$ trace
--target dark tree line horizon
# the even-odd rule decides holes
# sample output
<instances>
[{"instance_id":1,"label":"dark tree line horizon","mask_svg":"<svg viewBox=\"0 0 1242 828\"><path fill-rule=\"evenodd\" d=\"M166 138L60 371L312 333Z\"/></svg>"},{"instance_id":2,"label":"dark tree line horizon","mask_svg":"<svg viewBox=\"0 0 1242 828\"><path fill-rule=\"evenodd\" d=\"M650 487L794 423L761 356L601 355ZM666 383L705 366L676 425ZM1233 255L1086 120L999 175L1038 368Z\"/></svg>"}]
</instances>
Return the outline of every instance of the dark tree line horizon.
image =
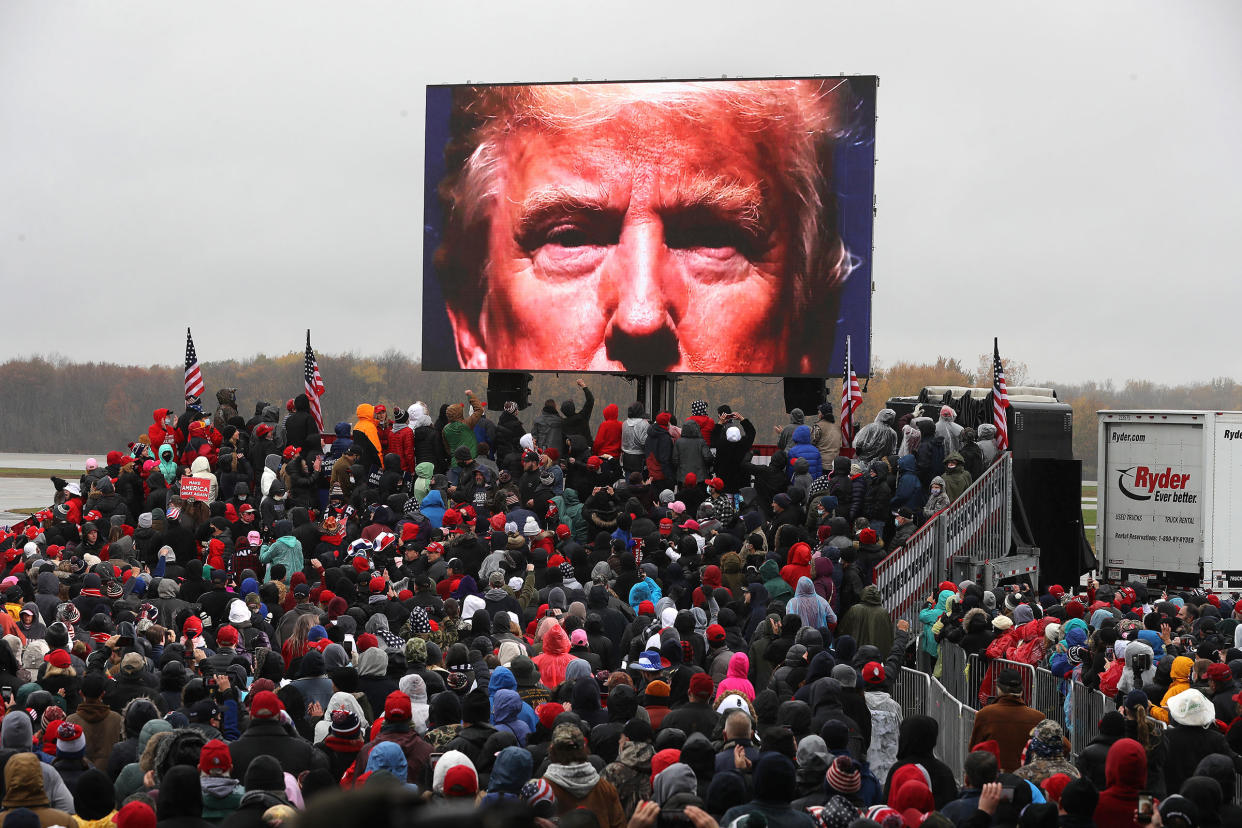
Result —
<instances>
[{"instance_id":1,"label":"dark tree line horizon","mask_svg":"<svg viewBox=\"0 0 1242 828\"><path fill-rule=\"evenodd\" d=\"M0 363L0 452L99 453L126 445L145 432L157 407L184 410L182 366L140 366L72 362L65 358L35 356ZM441 404L465 401L465 388L485 397L487 372L423 372L418 361L392 350L378 356L318 354L327 392L321 399L326 431L338 422L353 422L355 407L362 402L407 406L419 400L428 404L434 417ZM1107 408L1170 408L1242 410L1242 385L1226 377L1173 387L1140 380L1075 383L1030 383L1055 389L1058 398L1074 407L1075 455L1084 461L1084 474L1094 474L1096 447L1095 411ZM252 417L257 399L280 405L302 391L302 352L200 363L206 385L203 408L214 411L216 389L236 386L241 416ZM674 417L685 418L692 400L706 399L712 410L722 402L752 419L762 443L775 442L773 426L787 423L780 378L688 376L677 382ZM870 422L890 396L916 395L925 385L991 386L990 357L972 371L955 359L939 357L933 363L897 362L890 366L874 365L858 423ZM615 402L622 410L637 397L633 384L613 374L535 374L530 406L519 414L528 427L546 399L582 399L573 381L581 377L596 395L595 425L601 420L604 405ZM1007 363L1011 386L1026 382L1027 368L1017 361ZM829 384L829 399L837 410L840 382Z\"/></svg>"}]
</instances>

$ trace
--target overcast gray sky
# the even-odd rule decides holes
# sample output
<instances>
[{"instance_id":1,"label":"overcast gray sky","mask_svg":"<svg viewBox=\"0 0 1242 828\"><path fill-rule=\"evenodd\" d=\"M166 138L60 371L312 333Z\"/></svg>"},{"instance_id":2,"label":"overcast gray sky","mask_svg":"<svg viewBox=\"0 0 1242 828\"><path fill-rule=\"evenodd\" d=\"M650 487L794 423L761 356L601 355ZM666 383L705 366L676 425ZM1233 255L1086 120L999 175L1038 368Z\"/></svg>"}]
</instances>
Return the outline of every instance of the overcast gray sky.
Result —
<instances>
[{"instance_id":1,"label":"overcast gray sky","mask_svg":"<svg viewBox=\"0 0 1242 828\"><path fill-rule=\"evenodd\" d=\"M322 352L419 352L424 85L447 82L837 74L880 75L873 350L884 363L955 355L972 367L998 334L1004 355L1028 362L1035 380L1147 378L1164 383L1239 374L1239 218L1242 206L1242 2L743 2L505 3L135 2L84 3L11 0L0 5L0 283L6 311L0 358L56 352L74 360L177 363L186 324L193 324L200 359L299 350L308 324Z\"/></svg>"}]
</instances>

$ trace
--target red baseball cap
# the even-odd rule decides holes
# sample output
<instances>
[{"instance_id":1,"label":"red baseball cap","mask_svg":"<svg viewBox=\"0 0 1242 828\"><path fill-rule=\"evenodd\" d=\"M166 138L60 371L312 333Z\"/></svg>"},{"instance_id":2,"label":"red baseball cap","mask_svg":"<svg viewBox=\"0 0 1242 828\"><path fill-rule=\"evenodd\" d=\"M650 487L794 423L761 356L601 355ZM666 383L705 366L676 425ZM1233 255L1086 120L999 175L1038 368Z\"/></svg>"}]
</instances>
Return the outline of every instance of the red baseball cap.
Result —
<instances>
[{"instance_id":1,"label":"red baseball cap","mask_svg":"<svg viewBox=\"0 0 1242 828\"><path fill-rule=\"evenodd\" d=\"M71 659L69 653L62 649L57 649L49 652L44 656L44 661L54 667L60 669L66 669L70 667L71 663Z\"/></svg>"},{"instance_id":2,"label":"red baseball cap","mask_svg":"<svg viewBox=\"0 0 1242 828\"><path fill-rule=\"evenodd\" d=\"M884 682L886 677L884 668L881 663L872 661L864 665L862 672L862 676L865 682L869 684L879 684Z\"/></svg>"}]
</instances>

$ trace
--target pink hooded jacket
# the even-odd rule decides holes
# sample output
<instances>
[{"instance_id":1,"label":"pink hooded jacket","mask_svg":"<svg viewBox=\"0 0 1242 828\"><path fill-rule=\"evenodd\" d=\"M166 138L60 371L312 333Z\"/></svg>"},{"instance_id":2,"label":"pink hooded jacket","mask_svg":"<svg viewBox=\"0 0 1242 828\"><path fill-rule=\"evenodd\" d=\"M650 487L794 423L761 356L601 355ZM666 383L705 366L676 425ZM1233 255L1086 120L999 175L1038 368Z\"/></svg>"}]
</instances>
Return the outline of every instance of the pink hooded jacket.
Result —
<instances>
[{"instance_id":1,"label":"pink hooded jacket","mask_svg":"<svg viewBox=\"0 0 1242 828\"><path fill-rule=\"evenodd\" d=\"M749 657L744 653L736 653L730 658L726 677L720 683L717 689L716 701L727 691L737 691L742 693L749 701L753 702L755 698L755 691L747 676L749 671Z\"/></svg>"}]
</instances>

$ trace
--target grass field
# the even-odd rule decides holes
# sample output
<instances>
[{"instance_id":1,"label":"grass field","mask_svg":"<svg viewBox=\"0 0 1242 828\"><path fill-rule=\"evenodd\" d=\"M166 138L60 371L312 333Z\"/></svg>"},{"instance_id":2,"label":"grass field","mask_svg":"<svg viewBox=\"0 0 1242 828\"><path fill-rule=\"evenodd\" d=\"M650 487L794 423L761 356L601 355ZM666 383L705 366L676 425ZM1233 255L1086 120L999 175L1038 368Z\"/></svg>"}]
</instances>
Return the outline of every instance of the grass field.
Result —
<instances>
[{"instance_id":1,"label":"grass field","mask_svg":"<svg viewBox=\"0 0 1242 828\"><path fill-rule=\"evenodd\" d=\"M64 469L13 468L0 468L0 478L47 478L54 475L68 480L77 477L79 473Z\"/></svg>"},{"instance_id":2,"label":"grass field","mask_svg":"<svg viewBox=\"0 0 1242 828\"><path fill-rule=\"evenodd\" d=\"M1095 502L1082 504L1082 510L1083 522L1085 527L1094 527L1097 521L1097 511ZM1082 486L1082 496L1084 499L1089 498L1093 499L1097 497L1098 486ZM1096 528L1085 528L1086 537L1093 550L1095 550L1095 544Z\"/></svg>"}]
</instances>

